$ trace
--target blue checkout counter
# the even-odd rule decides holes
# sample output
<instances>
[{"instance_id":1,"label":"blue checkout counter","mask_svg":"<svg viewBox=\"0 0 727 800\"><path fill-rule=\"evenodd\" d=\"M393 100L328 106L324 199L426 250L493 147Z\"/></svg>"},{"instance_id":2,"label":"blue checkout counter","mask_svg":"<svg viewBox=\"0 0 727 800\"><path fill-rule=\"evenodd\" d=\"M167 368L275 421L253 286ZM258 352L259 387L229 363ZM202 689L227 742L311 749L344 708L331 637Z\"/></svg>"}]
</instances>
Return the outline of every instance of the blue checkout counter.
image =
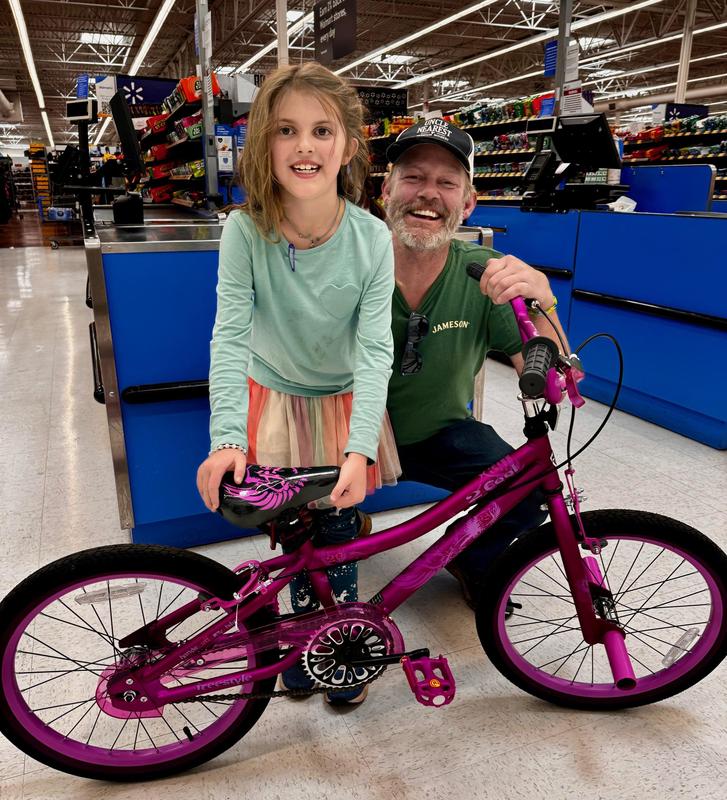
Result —
<instances>
[{"instance_id":1,"label":"blue checkout counter","mask_svg":"<svg viewBox=\"0 0 727 800\"><path fill-rule=\"evenodd\" d=\"M572 348L596 332L611 332L624 350L624 381L618 408L721 450L727 448L727 403L724 396L725 382L722 368L727 350L727 217L693 214L621 213L576 210L564 214L522 213L519 208L479 206L471 217L472 224L494 228L494 248L514 254L544 271L550 277ZM613 345L602 339L590 344L582 354L587 375L581 386L584 395L609 404L616 388L617 360Z\"/></svg>"},{"instance_id":2,"label":"blue checkout counter","mask_svg":"<svg viewBox=\"0 0 727 800\"><path fill-rule=\"evenodd\" d=\"M218 249L222 226L215 221L160 213L143 225L118 227L97 219L96 236L85 240L89 277L89 300L94 312L91 336L96 399L106 405L121 525L131 530L134 542L191 546L241 536L240 531L205 509L195 487L196 470L209 448L209 407L207 384L210 339L215 316ZM361 507L371 512L438 500L449 493L414 481L376 491Z\"/></svg>"},{"instance_id":3,"label":"blue checkout counter","mask_svg":"<svg viewBox=\"0 0 727 800\"><path fill-rule=\"evenodd\" d=\"M206 384L209 364L209 342L214 319L217 258L222 226L215 220L161 214L144 225L117 227L101 220L86 247L94 322L90 328L96 395L106 406L122 528L130 528L134 541L189 546L240 536L240 532L204 509L195 487L196 468L207 452L209 407ZM727 345L724 299L727 294L727 218L654 214L616 214L607 212L523 213L517 208L479 206L469 223L495 229L494 248L515 254L548 273L559 300L559 310L573 346L597 331L613 332L624 349L625 373L619 408L719 448L727 448L727 427L722 366ZM598 341L583 353L588 375L583 384L584 395L609 403L615 387L616 359L610 344ZM434 501L447 493L421 484L405 483L378 491L363 507L372 511Z\"/></svg>"}]
</instances>

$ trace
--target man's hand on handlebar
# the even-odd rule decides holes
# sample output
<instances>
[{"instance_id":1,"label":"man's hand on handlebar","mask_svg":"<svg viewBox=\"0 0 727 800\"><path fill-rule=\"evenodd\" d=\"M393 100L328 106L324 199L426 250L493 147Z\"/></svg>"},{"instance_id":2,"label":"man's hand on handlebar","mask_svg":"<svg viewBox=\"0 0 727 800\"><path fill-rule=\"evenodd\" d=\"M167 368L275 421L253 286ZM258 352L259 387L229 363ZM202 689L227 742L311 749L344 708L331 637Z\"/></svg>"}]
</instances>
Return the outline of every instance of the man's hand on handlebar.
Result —
<instances>
[{"instance_id":1,"label":"man's hand on handlebar","mask_svg":"<svg viewBox=\"0 0 727 800\"><path fill-rule=\"evenodd\" d=\"M542 309L549 309L555 300L547 276L512 255L506 255L500 258L492 258L487 261L485 271L480 280L480 286L483 293L488 296L496 304L503 304L517 297L537 299Z\"/></svg>"},{"instance_id":2,"label":"man's hand on handlebar","mask_svg":"<svg viewBox=\"0 0 727 800\"><path fill-rule=\"evenodd\" d=\"M240 450L231 448L214 451L208 457L200 466L197 473L197 487L200 495L206 507L213 512L217 510L219 503L219 488L222 477L228 471L234 471L234 479L237 483L241 483L245 476L246 464L246 455Z\"/></svg>"}]
</instances>

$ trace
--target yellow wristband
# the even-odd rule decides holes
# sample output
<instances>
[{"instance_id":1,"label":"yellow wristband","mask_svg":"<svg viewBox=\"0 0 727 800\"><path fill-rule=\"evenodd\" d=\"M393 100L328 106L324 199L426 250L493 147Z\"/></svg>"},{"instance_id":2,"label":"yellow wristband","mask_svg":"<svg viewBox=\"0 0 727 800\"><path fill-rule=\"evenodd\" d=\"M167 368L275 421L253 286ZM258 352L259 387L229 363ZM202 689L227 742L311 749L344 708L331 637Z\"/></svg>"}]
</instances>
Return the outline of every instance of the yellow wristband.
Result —
<instances>
[{"instance_id":1,"label":"yellow wristband","mask_svg":"<svg viewBox=\"0 0 727 800\"><path fill-rule=\"evenodd\" d=\"M553 301L550 307L546 309L545 309L544 313L548 315L551 315L556 309L558 301L557 302L557 298L554 294L553 297Z\"/></svg>"}]
</instances>

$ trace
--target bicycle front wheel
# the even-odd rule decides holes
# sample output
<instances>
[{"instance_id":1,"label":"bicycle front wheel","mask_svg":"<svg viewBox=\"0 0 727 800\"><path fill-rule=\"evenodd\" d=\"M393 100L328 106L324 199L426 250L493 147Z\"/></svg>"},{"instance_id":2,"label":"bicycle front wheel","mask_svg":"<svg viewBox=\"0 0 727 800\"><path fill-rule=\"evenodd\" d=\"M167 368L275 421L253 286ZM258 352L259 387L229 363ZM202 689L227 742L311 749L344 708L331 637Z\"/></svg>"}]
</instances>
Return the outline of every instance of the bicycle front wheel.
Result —
<instances>
[{"instance_id":1,"label":"bicycle front wheel","mask_svg":"<svg viewBox=\"0 0 727 800\"><path fill-rule=\"evenodd\" d=\"M233 572L201 555L168 547L125 545L96 548L63 558L39 570L16 587L0 604L0 732L37 761L63 771L89 778L129 781L159 777L190 768L218 755L247 733L265 709L268 699L249 700L248 694L272 691L275 678L224 691L238 695L235 700L223 701L200 697L196 702L171 704L144 712L123 711L111 703L105 686L118 671L154 661L218 620L224 612L195 609L199 596L230 596L238 584ZM161 677L166 686L178 686L274 662L277 652L256 653L249 646L201 653ZM146 643L124 648L118 642L143 627L188 605L190 609L164 631L157 631ZM270 616L262 611L244 623L251 628L270 622Z\"/></svg>"},{"instance_id":2,"label":"bicycle front wheel","mask_svg":"<svg viewBox=\"0 0 727 800\"><path fill-rule=\"evenodd\" d=\"M485 652L499 671L523 690L550 702L575 708L605 710L633 707L665 699L695 684L713 670L727 654L727 557L712 541L691 527L670 518L646 512L622 510L607 510L582 513L586 535L603 540L603 550L597 557L621 627L637 679L636 688L625 691L615 687L604 646L584 642L552 523L525 534L494 566L476 614L478 634ZM507 616L508 598L516 604L514 614Z\"/></svg>"}]
</instances>

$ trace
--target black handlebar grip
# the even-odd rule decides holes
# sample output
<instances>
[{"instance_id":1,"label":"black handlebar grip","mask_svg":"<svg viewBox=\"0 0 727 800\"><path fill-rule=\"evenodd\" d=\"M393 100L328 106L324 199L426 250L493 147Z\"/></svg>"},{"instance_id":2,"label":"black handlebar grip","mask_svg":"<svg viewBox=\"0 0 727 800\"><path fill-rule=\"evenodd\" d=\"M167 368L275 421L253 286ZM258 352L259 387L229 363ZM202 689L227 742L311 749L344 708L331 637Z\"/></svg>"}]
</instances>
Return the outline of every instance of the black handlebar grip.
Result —
<instances>
[{"instance_id":1,"label":"black handlebar grip","mask_svg":"<svg viewBox=\"0 0 727 800\"><path fill-rule=\"evenodd\" d=\"M556 362L559 353L558 348L554 341L546 337L540 336L530 339L523 348L524 367L519 379L519 387L523 394L530 397L541 397L544 391L548 369Z\"/></svg>"},{"instance_id":2,"label":"black handlebar grip","mask_svg":"<svg viewBox=\"0 0 727 800\"><path fill-rule=\"evenodd\" d=\"M468 276L479 282L480 278L481 278L485 271L485 267L483 265L476 262L471 262L466 265L466 271Z\"/></svg>"}]
</instances>

